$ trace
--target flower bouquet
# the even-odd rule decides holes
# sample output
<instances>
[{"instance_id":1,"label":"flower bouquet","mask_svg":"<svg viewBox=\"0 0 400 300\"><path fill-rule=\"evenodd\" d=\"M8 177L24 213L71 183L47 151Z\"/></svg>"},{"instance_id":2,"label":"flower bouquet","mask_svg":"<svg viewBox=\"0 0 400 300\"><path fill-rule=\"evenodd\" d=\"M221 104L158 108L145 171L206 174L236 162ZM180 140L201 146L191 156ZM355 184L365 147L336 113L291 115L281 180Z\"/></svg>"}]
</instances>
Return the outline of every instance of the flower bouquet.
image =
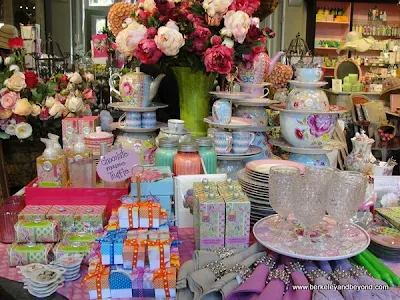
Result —
<instances>
[{"instance_id":1,"label":"flower bouquet","mask_svg":"<svg viewBox=\"0 0 400 300\"><path fill-rule=\"evenodd\" d=\"M229 74L237 61L252 60L256 54L267 51L265 45L267 36L272 32L268 29L259 29L259 19L252 16L260 5L260 0L206 0L202 1L194 0L169 1L165 0L138 0L135 5L116 4L110 9L111 21L108 25L116 35L117 49L127 57L135 58L144 64L157 64L164 70L171 68L177 80L180 98L181 119L186 121L185 125L193 135L205 135L206 127L202 120L209 112L209 92L212 88L217 74ZM127 11L131 11L131 17L126 19ZM114 17L120 15L123 20Z\"/></svg>"}]
</instances>

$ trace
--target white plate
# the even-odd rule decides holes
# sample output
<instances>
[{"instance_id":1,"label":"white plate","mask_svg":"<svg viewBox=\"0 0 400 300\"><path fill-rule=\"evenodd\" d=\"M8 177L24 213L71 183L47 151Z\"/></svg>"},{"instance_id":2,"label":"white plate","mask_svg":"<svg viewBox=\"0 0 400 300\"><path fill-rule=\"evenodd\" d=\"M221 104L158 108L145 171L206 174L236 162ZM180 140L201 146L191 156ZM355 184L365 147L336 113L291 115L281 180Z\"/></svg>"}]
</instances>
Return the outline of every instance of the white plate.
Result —
<instances>
[{"instance_id":1,"label":"white plate","mask_svg":"<svg viewBox=\"0 0 400 300\"><path fill-rule=\"evenodd\" d=\"M263 160L257 160L249 162L246 165L246 169L259 173L265 174L269 174L269 171L271 167L276 166L290 166L299 168L301 173L303 174L305 169L305 165L301 164L301 163L284 160L265 159Z\"/></svg>"},{"instance_id":2,"label":"white plate","mask_svg":"<svg viewBox=\"0 0 400 300\"><path fill-rule=\"evenodd\" d=\"M262 187L255 185L246 184L246 183L239 180L240 185L245 188L247 189L254 190L258 192L262 191L264 192L268 192L269 190L268 188L264 187Z\"/></svg>"},{"instance_id":3,"label":"white plate","mask_svg":"<svg viewBox=\"0 0 400 300\"><path fill-rule=\"evenodd\" d=\"M352 230L355 236L344 237L344 240L339 242L335 238L326 235L323 239L323 243L312 243L306 244L293 233L293 229L283 230L271 230L276 224L276 219L279 215L272 215L261 220L254 225L253 230L253 234L260 244L271 250L280 254L299 259L323 261L332 260L339 260L352 257L364 251L370 245L370 238L367 232L359 226L352 224L348 226ZM325 215L323 227L330 229L335 226L335 221L331 218ZM294 220L290 214L289 219Z\"/></svg>"},{"instance_id":4,"label":"white plate","mask_svg":"<svg viewBox=\"0 0 400 300\"><path fill-rule=\"evenodd\" d=\"M251 198L257 199L263 201L269 201L269 198L267 197L254 194L248 193L245 192L248 197Z\"/></svg>"},{"instance_id":5,"label":"white plate","mask_svg":"<svg viewBox=\"0 0 400 300\"><path fill-rule=\"evenodd\" d=\"M109 124L110 127L114 129L118 129L124 132L136 133L140 133L153 132L157 130L161 127L166 125L166 124L158 121L156 127L150 128L139 128L121 127L119 124L119 122L113 122Z\"/></svg>"},{"instance_id":6,"label":"white plate","mask_svg":"<svg viewBox=\"0 0 400 300\"><path fill-rule=\"evenodd\" d=\"M190 131L189 130L184 128L182 133L173 132L169 132L169 128L167 127L162 127L161 126L160 131L167 134L176 135L183 135L190 134Z\"/></svg>"},{"instance_id":7,"label":"white plate","mask_svg":"<svg viewBox=\"0 0 400 300\"><path fill-rule=\"evenodd\" d=\"M69 277L65 276L65 281L74 281L80 278L81 276L80 272L77 272L79 273L74 276Z\"/></svg>"},{"instance_id":8,"label":"white plate","mask_svg":"<svg viewBox=\"0 0 400 300\"><path fill-rule=\"evenodd\" d=\"M244 106L261 107L265 107L273 104L277 104L280 103L279 101L267 99L268 98L253 98L249 99L242 99L232 100L233 104L236 106Z\"/></svg>"},{"instance_id":9,"label":"white plate","mask_svg":"<svg viewBox=\"0 0 400 300\"><path fill-rule=\"evenodd\" d=\"M339 141L333 140L327 141L323 146L323 148L309 148L295 147L291 145L286 141L282 139L269 139L269 143L275 146L279 147L285 151L293 153L304 154L326 154L331 152L337 149L343 149L345 146L345 144Z\"/></svg>"},{"instance_id":10,"label":"white plate","mask_svg":"<svg viewBox=\"0 0 400 300\"><path fill-rule=\"evenodd\" d=\"M237 83L241 86L246 87L261 88L267 86L271 86L272 84L267 82L259 83L248 83L240 81L237 81Z\"/></svg>"},{"instance_id":11,"label":"white plate","mask_svg":"<svg viewBox=\"0 0 400 300\"><path fill-rule=\"evenodd\" d=\"M304 114L308 115L312 114L314 115L335 114L340 114L350 111L346 108L341 106L334 105L330 105L329 110L324 112L320 111L314 111L296 110L292 110L286 109L286 104L274 104L270 106L271 109L279 111L282 111L289 114Z\"/></svg>"},{"instance_id":12,"label":"white plate","mask_svg":"<svg viewBox=\"0 0 400 300\"><path fill-rule=\"evenodd\" d=\"M117 110L132 112L150 112L155 111L158 109L164 108L168 107L168 105L160 103L151 103L149 107L134 107L130 105L126 105L125 103L121 102L116 102L108 104L108 106Z\"/></svg>"},{"instance_id":13,"label":"white plate","mask_svg":"<svg viewBox=\"0 0 400 300\"><path fill-rule=\"evenodd\" d=\"M212 116L208 117L203 119L203 121L214 127L224 128L229 129L241 129L248 128L252 126L256 125L256 121L244 118L237 117L233 117L231 118L231 122L228 124L222 124L214 123L213 117Z\"/></svg>"},{"instance_id":14,"label":"white plate","mask_svg":"<svg viewBox=\"0 0 400 300\"><path fill-rule=\"evenodd\" d=\"M213 92L208 92L212 95L214 95L222 99L242 99L251 98L252 96L252 94L245 93L241 92L234 92L232 93L224 91L211 91Z\"/></svg>"},{"instance_id":15,"label":"white plate","mask_svg":"<svg viewBox=\"0 0 400 300\"><path fill-rule=\"evenodd\" d=\"M265 182L260 182L253 180L247 176L246 171L245 169L241 169L243 170L238 171L237 176L239 180L239 182L242 181L245 183L250 184L255 186L259 186L261 188L269 188L268 182L264 183Z\"/></svg>"},{"instance_id":16,"label":"white plate","mask_svg":"<svg viewBox=\"0 0 400 300\"><path fill-rule=\"evenodd\" d=\"M40 298L44 298L49 296L56 292L59 288L63 287L65 285L62 283L58 285L51 289L46 292L42 292L36 291L32 289L28 286L24 286L24 289L27 289L30 294L36 297Z\"/></svg>"},{"instance_id":17,"label":"white plate","mask_svg":"<svg viewBox=\"0 0 400 300\"><path fill-rule=\"evenodd\" d=\"M328 84L328 82L323 82L319 81L313 82L303 82L295 80L289 80L288 82L296 87L303 88L315 88L322 87Z\"/></svg>"},{"instance_id":18,"label":"white plate","mask_svg":"<svg viewBox=\"0 0 400 300\"><path fill-rule=\"evenodd\" d=\"M217 157L244 157L249 156L256 155L262 152L262 150L260 147L256 146L250 145L249 149L246 153L242 154L230 153L222 154L218 154L217 152Z\"/></svg>"}]
</instances>

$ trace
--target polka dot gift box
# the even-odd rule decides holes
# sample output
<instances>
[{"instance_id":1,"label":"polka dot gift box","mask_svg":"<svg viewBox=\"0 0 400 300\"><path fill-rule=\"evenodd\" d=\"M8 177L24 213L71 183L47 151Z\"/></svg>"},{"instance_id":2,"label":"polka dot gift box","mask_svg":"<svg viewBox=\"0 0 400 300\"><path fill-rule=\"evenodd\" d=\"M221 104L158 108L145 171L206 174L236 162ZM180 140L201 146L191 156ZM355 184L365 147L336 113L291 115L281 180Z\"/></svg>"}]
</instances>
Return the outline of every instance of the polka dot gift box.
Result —
<instances>
[{"instance_id":1,"label":"polka dot gift box","mask_svg":"<svg viewBox=\"0 0 400 300\"><path fill-rule=\"evenodd\" d=\"M82 283L86 288L88 290L90 299L105 299L111 297L111 293L109 281L110 273L110 267L102 266L98 266L94 272L90 273L83 279Z\"/></svg>"},{"instance_id":2,"label":"polka dot gift box","mask_svg":"<svg viewBox=\"0 0 400 300\"><path fill-rule=\"evenodd\" d=\"M129 271L125 270L120 266L114 266L111 268L111 272L109 278L109 282L111 294L111 298L131 298L132 296L132 273Z\"/></svg>"},{"instance_id":3,"label":"polka dot gift box","mask_svg":"<svg viewBox=\"0 0 400 300\"><path fill-rule=\"evenodd\" d=\"M127 231L122 229L114 231L107 232L103 237L99 239L100 243L100 248L101 260L103 265L123 264L123 242L127 235Z\"/></svg>"},{"instance_id":4,"label":"polka dot gift box","mask_svg":"<svg viewBox=\"0 0 400 300\"><path fill-rule=\"evenodd\" d=\"M155 291L155 298L158 299L169 298L176 297L176 268L166 268L162 269L156 269L154 272L153 283Z\"/></svg>"}]
</instances>

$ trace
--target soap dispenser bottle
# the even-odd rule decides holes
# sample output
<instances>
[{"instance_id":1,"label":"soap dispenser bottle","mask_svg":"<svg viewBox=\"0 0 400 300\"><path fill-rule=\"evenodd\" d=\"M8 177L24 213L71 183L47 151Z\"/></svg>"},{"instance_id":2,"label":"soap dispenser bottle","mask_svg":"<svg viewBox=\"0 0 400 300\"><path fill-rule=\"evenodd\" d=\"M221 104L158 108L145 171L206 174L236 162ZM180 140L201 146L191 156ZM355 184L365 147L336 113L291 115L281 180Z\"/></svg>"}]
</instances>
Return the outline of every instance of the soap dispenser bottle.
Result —
<instances>
[{"instance_id":1,"label":"soap dispenser bottle","mask_svg":"<svg viewBox=\"0 0 400 300\"><path fill-rule=\"evenodd\" d=\"M94 164L92 152L88 150L84 141L84 135L76 135L75 143L72 150L69 154L68 161L69 177L72 187L95 187L95 181Z\"/></svg>"},{"instance_id":2,"label":"soap dispenser bottle","mask_svg":"<svg viewBox=\"0 0 400 300\"><path fill-rule=\"evenodd\" d=\"M59 142L59 136L51 133L48 133L48 137L53 143L53 147L57 150L58 154L62 157L64 162L64 167L62 168L66 170L65 171L68 177L68 160L66 151L63 150L61 145Z\"/></svg>"},{"instance_id":3,"label":"soap dispenser bottle","mask_svg":"<svg viewBox=\"0 0 400 300\"><path fill-rule=\"evenodd\" d=\"M42 155L37 158L37 165L38 183L39 187L67 187L67 176L65 168L65 164L62 156L58 152L54 146L54 142L48 139L41 138L41 142L45 143L46 147Z\"/></svg>"}]
</instances>

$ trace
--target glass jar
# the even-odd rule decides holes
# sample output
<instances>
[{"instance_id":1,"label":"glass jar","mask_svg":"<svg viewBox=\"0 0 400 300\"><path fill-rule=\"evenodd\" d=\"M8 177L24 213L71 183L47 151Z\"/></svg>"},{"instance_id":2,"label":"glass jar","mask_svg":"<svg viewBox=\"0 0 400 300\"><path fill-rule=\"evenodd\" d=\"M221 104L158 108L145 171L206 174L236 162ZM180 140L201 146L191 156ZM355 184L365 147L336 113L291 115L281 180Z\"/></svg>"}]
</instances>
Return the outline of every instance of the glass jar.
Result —
<instances>
[{"instance_id":1,"label":"glass jar","mask_svg":"<svg viewBox=\"0 0 400 300\"><path fill-rule=\"evenodd\" d=\"M5 200L3 205L0 206L0 243L13 243L15 239L15 233L14 226L18 220L18 214L21 212L25 205L24 202L24 197L17 197L13 196Z\"/></svg>"},{"instance_id":2,"label":"glass jar","mask_svg":"<svg viewBox=\"0 0 400 300\"><path fill-rule=\"evenodd\" d=\"M156 151L155 156L155 166L169 166L173 171L173 165L174 159L177 153L177 151L178 141L173 139L165 138L160 138L158 142L159 147Z\"/></svg>"},{"instance_id":3,"label":"glass jar","mask_svg":"<svg viewBox=\"0 0 400 300\"><path fill-rule=\"evenodd\" d=\"M213 147L213 143L211 138L207 137L197 137L196 141L199 147L199 153L203 160L206 170L207 174L216 174L217 158L217 154Z\"/></svg>"},{"instance_id":4,"label":"glass jar","mask_svg":"<svg viewBox=\"0 0 400 300\"><path fill-rule=\"evenodd\" d=\"M201 174L202 168L201 157L199 154L197 145L185 143L178 146L178 152L174 159L174 168L173 168L175 176L184 175L190 175Z\"/></svg>"}]
</instances>

